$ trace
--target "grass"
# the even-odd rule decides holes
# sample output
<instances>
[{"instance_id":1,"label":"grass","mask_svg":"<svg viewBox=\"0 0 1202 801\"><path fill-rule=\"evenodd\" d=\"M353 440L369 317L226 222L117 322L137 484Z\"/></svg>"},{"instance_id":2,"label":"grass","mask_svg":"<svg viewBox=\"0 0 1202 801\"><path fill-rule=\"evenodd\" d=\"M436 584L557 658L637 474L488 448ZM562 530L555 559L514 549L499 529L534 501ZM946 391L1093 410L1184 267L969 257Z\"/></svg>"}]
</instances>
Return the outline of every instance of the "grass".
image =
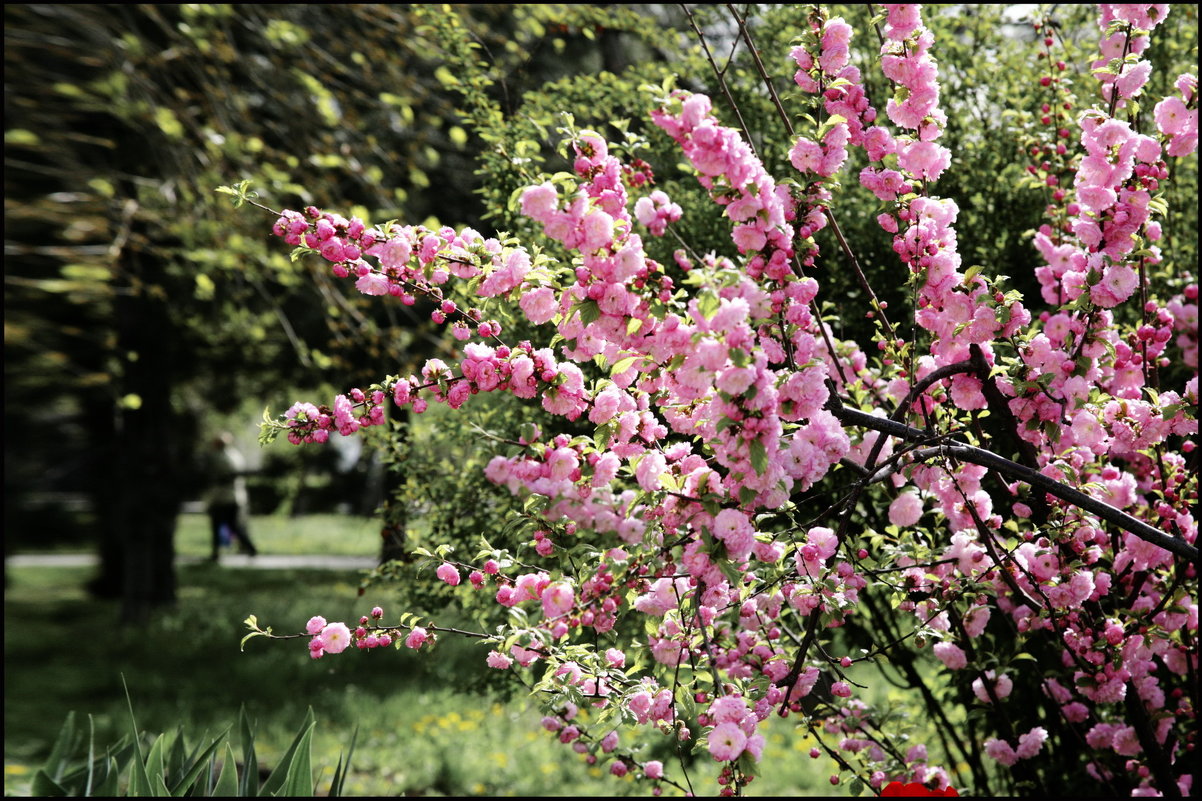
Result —
<instances>
[{"instance_id":1,"label":"grass","mask_svg":"<svg viewBox=\"0 0 1202 801\"><path fill-rule=\"evenodd\" d=\"M380 550L380 522L375 519L330 514L293 517L278 515L252 516L249 525L251 539L261 554L317 554L341 556L375 556ZM184 556L208 556L211 548L211 537L209 519L205 514L181 514L178 519L175 540L177 554Z\"/></svg>"},{"instance_id":2,"label":"grass","mask_svg":"<svg viewBox=\"0 0 1202 801\"><path fill-rule=\"evenodd\" d=\"M251 538L261 553L294 555L323 554L342 556L374 556L379 552L380 526L378 519L334 514L316 514L296 517L284 515L256 515L251 517L249 527ZM177 555L191 557L206 557L210 554L211 538L209 519L204 513L185 513L178 516L175 537ZM65 553L91 549L92 545L49 538L41 543L20 543L17 553Z\"/></svg>"},{"instance_id":3,"label":"grass","mask_svg":"<svg viewBox=\"0 0 1202 801\"><path fill-rule=\"evenodd\" d=\"M242 704L258 723L259 763L271 766L290 741L310 705L319 721L312 751L315 766L329 776L357 726L360 734L346 791L353 795L648 795L651 787L632 778L614 779L538 728L539 713L520 698L503 699L484 690L497 673L484 667L484 650L465 640L443 639L436 655L389 650L348 653L311 661L303 642L250 641L240 654L243 618L252 613L279 632L299 631L312 614L353 621L371 605L357 596L358 574L354 571L224 569L206 562L179 567L179 602L141 630L116 627L116 604L91 600L82 588L92 571L82 568L8 568L5 603L5 795L28 795L28 779L45 758L69 710L85 729L91 715L100 747L117 739L129 726L122 676L127 681L139 727L148 732L173 732L182 725L193 743L205 729L212 734L235 724ZM798 739L786 723L773 718L767 729L766 774L748 789L755 795L824 795L832 764L805 756L811 743ZM374 553L374 528L354 520L322 519L281 520L274 529L266 518L256 520L256 542L264 552L331 552ZM202 519L182 520L178 534L181 552L208 547ZM696 765L692 776L701 792L711 791L718 766L705 760ZM375 598L393 615L385 588Z\"/></svg>"}]
</instances>

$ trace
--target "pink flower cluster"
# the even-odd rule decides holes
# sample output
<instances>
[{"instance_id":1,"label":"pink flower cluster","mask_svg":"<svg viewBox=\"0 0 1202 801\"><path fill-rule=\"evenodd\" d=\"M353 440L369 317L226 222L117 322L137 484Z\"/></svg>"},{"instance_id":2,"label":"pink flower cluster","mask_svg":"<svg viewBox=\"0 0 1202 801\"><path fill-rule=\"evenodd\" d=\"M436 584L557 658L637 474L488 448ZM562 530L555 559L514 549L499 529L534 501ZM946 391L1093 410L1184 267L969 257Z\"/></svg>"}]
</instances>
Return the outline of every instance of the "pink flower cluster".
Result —
<instances>
[{"instance_id":1,"label":"pink flower cluster","mask_svg":"<svg viewBox=\"0 0 1202 801\"><path fill-rule=\"evenodd\" d=\"M1036 727L1019 737L1017 747L1013 747L1010 743L1003 739L993 738L987 739L984 745L986 752L991 758L1008 767L1013 766L1019 759L1030 759L1039 753L1048 735L1047 731L1042 727Z\"/></svg>"},{"instance_id":2,"label":"pink flower cluster","mask_svg":"<svg viewBox=\"0 0 1202 801\"><path fill-rule=\"evenodd\" d=\"M460 310L454 302L444 299L442 287L453 277L465 281L480 277L477 295L486 298L506 295L522 283L532 264L525 249L504 249L497 239L486 239L468 227L457 233L448 227L435 232L422 227L392 225L389 229L367 228L364 222L308 207L302 212L284 210L272 230L287 243L318 251L331 264L336 277L354 276L357 290L371 296L390 295L409 306L420 296L428 297L440 305L431 315L436 324L456 319L455 335L462 340L474 332L485 339L499 334L502 326L494 320L485 320L480 309Z\"/></svg>"},{"instance_id":3,"label":"pink flower cluster","mask_svg":"<svg viewBox=\"0 0 1202 801\"><path fill-rule=\"evenodd\" d=\"M360 618L359 624L353 632L344 622L329 623L321 616L313 616L306 625L306 633L312 637L309 643L310 656L315 659L320 658L326 653L335 654L343 652L353 643L360 650L388 647L393 644L393 630L387 627L381 628L372 625L372 621L379 621L385 615L380 607L374 607L369 615ZM414 632L420 632L424 641L425 633L423 629L414 629Z\"/></svg>"},{"instance_id":4,"label":"pink flower cluster","mask_svg":"<svg viewBox=\"0 0 1202 801\"><path fill-rule=\"evenodd\" d=\"M1101 44L1101 57L1090 65L1101 83L1102 97L1118 108L1123 107L1128 99L1139 97L1152 71L1152 64L1146 59L1128 63L1126 57L1143 53L1149 45L1148 33L1166 19L1171 4L1097 4L1100 12L1098 24L1104 35Z\"/></svg>"},{"instance_id":5,"label":"pink flower cluster","mask_svg":"<svg viewBox=\"0 0 1202 801\"><path fill-rule=\"evenodd\" d=\"M1181 74L1174 84L1181 95L1166 97L1155 105L1154 118L1158 132L1167 141L1166 154L1171 157L1179 158L1191 155L1197 150L1198 133L1197 76L1190 74Z\"/></svg>"},{"instance_id":6,"label":"pink flower cluster","mask_svg":"<svg viewBox=\"0 0 1202 801\"><path fill-rule=\"evenodd\" d=\"M667 194L660 190L655 190L645 197L640 198L636 203L634 209L635 216L642 225L646 226L653 236L663 236L669 224L679 220L683 212L679 205L671 201Z\"/></svg>"},{"instance_id":7,"label":"pink flower cluster","mask_svg":"<svg viewBox=\"0 0 1202 801\"><path fill-rule=\"evenodd\" d=\"M1034 238L1046 263L1036 272L1051 308L1036 318L984 275L961 271L954 203L928 194L951 160L938 141L944 125L933 37L913 4L889 4L880 61L894 89L885 113L897 136L877 116L849 59L851 27L816 10L794 58L797 84L843 120L793 144L789 157L807 183L795 195L776 181L737 132L720 124L705 96L676 91L651 116L679 145L730 226L733 256L675 257L688 276L684 293L644 249L635 223L660 237L682 212L662 191L632 200L627 189L650 181L649 165L624 165L594 131L572 133L573 171L524 189L520 209L573 256L572 268L546 269L525 250L464 231L393 227L385 231L311 209L281 215L275 233L319 252L367 294L436 300L435 321L451 322L464 345L454 364L431 358L419 373L338 396L329 408L297 403L284 418L290 442L316 442L383 422L387 401L422 412L432 400L458 409L475 393L505 391L594 431L592 436L530 432L488 463L485 477L517 495L534 496L518 555L502 549L467 562L427 561L440 582L493 599L508 621L488 642L487 666L501 671L545 666L542 688L556 700L543 725L575 751L623 776L640 765L612 732L592 731L576 704L609 711L684 740L702 733L677 706L677 690L647 673L713 670L720 683L692 698L726 794L765 748L757 725L771 714L829 709L821 728L881 786L892 775L946 789L947 771L928 764L925 747L888 748L846 671L854 660L816 650L795 663L799 630L838 627L861 610L870 582L888 582L895 606L945 669L975 674L971 696L988 705L1014 704L1020 674L983 669L980 647L997 627L1062 646L1063 664L1048 665L1042 691L1094 749L1135 758L1143 746L1123 711L1129 700L1159 712L1152 737L1163 746L1192 711L1165 690L1198 668L1179 631L1197 632L1197 605L1174 579L1170 552L1015 481L998 483L985 467L900 448L843 428L829 386L863 391L862 408L905 398L913 383L949 366L961 372L930 386L911 408L914 424L963 431L972 410L1013 415L1017 447L1034 470L1194 543L1197 483L1183 454L1164 444L1196 433L1197 284L1171 300L1141 299L1140 323L1126 332L1118 324L1158 258L1154 195L1168 175L1164 158L1196 149L1196 82L1183 75L1176 96L1156 106L1157 139L1099 109L1081 116L1079 143L1055 130L1055 152L1077 166L1071 195L1056 181L1064 216ZM870 160L859 180L889 206L878 219L914 281L916 322L930 337L929 349L882 336L878 363L850 343L835 343L811 310L819 285L800 273L818 251L809 238L827 223L833 178L855 146ZM842 460L867 472L861 486L887 475L889 504L884 548L855 541L866 528L826 512L787 527L778 521ZM445 296L450 278L477 282L479 298L508 297L535 325L554 324L560 349L502 343L500 326ZM312 656L397 644L421 649L439 628L378 626L365 617L355 630L314 617L307 628ZM1103 6L1103 26L1129 51L1167 12L1157 6ZM985 752L1006 767L1053 747L1046 729L987 740ZM1155 376L1176 345L1196 374L1182 386L1161 387ZM1138 62L1114 77L1116 101L1137 96L1147 76ZM641 661L622 649L623 615L639 616ZM647 761L644 776L661 780L664 766ZM591 562L567 564L586 549Z\"/></svg>"},{"instance_id":8,"label":"pink flower cluster","mask_svg":"<svg viewBox=\"0 0 1202 801\"><path fill-rule=\"evenodd\" d=\"M702 724L713 726L708 735L708 748L715 761L732 762L745 753L758 763L765 744L765 737L756 730L760 719L748 706L745 699L737 695L726 695L717 698L711 703L701 720Z\"/></svg>"}]
</instances>

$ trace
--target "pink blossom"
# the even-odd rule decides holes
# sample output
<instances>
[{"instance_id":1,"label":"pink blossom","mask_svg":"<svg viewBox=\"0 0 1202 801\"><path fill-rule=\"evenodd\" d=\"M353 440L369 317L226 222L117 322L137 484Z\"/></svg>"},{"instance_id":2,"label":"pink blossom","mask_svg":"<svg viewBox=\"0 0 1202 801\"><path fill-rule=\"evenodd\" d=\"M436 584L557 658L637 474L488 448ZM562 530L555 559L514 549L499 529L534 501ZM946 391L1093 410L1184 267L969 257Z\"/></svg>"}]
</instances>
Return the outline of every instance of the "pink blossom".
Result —
<instances>
[{"instance_id":1,"label":"pink blossom","mask_svg":"<svg viewBox=\"0 0 1202 801\"><path fill-rule=\"evenodd\" d=\"M824 562L834 556L838 547L838 538L832 529L824 527L814 527L809 530L806 536L806 543L815 548L815 559Z\"/></svg>"},{"instance_id":2,"label":"pink blossom","mask_svg":"<svg viewBox=\"0 0 1202 801\"><path fill-rule=\"evenodd\" d=\"M1024 734L1020 735L1018 747L1014 750L1016 755L1019 759L1028 759L1038 754L1042 747L1048 736L1048 732L1042 727L1036 727Z\"/></svg>"},{"instance_id":3,"label":"pink blossom","mask_svg":"<svg viewBox=\"0 0 1202 801\"><path fill-rule=\"evenodd\" d=\"M1169 136L1180 134L1189 127L1192 115L1194 129L1197 125L1197 110L1190 111L1180 97L1170 96L1157 103L1154 110L1154 116L1158 130L1164 135Z\"/></svg>"},{"instance_id":4,"label":"pink blossom","mask_svg":"<svg viewBox=\"0 0 1202 801\"><path fill-rule=\"evenodd\" d=\"M1139 95L1147 81L1152 69L1152 63L1142 60L1133 65L1126 67L1115 82L1120 96L1126 98L1133 98Z\"/></svg>"},{"instance_id":5,"label":"pink blossom","mask_svg":"<svg viewBox=\"0 0 1202 801\"><path fill-rule=\"evenodd\" d=\"M990 681L999 700L1006 698L1010 694L1013 687L1013 681L1004 673L996 677L994 671L990 670L985 673L986 680ZM980 701L987 704L993 703L981 678L976 678L972 684L973 692Z\"/></svg>"},{"instance_id":6,"label":"pink blossom","mask_svg":"<svg viewBox=\"0 0 1202 801\"><path fill-rule=\"evenodd\" d=\"M389 293L389 280L385 275L375 272L368 272L359 278L354 286L362 293L371 296L381 296Z\"/></svg>"},{"instance_id":7,"label":"pink blossom","mask_svg":"<svg viewBox=\"0 0 1202 801\"><path fill-rule=\"evenodd\" d=\"M737 695L724 695L715 699L707 710L707 714L714 723L724 723L728 722L739 723L747 716L749 711L745 699Z\"/></svg>"},{"instance_id":8,"label":"pink blossom","mask_svg":"<svg viewBox=\"0 0 1202 801\"><path fill-rule=\"evenodd\" d=\"M499 669L507 669L513 664L513 658L494 650L489 652L486 659L487 664L490 668Z\"/></svg>"},{"instance_id":9,"label":"pink blossom","mask_svg":"<svg viewBox=\"0 0 1202 801\"><path fill-rule=\"evenodd\" d=\"M459 585L461 578L458 569L449 563L442 563L436 570L437 577L452 586Z\"/></svg>"},{"instance_id":10,"label":"pink blossom","mask_svg":"<svg viewBox=\"0 0 1202 801\"><path fill-rule=\"evenodd\" d=\"M1012 766L1017 762L1018 758L1011 745L1004 740L995 738L991 738L985 741L985 748L987 755L1007 767Z\"/></svg>"},{"instance_id":11,"label":"pink blossom","mask_svg":"<svg viewBox=\"0 0 1202 801\"><path fill-rule=\"evenodd\" d=\"M967 666L967 658L963 650L953 642L944 641L935 644L932 649L936 657L940 659L947 668L954 669L961 669Z\"/></svg>"},{"instance_id":12,"label":"pink blossom","mask_svg":"<svg viewBox=\"0 0 1202 801\"><path fill-rule=\"evenodd\" d=\"M525 293L520 298L519 305L526 317L534 324L540 325L549 321L558 313L558 302L554 291L549 287L542 287Z\"/></svg>"},{"instance_id":13,"label":"pink blossom","mask_svg":"<svg viewBox=\"0 0 1202 801\"><path fill-rule=\"evenodd\" d=\"M405 642L406 647L413 649L420 649L429 638L428 632L423 627L414 627L406 637Z\"/></svg>"},{"instance_id":14,"label":"pink blossom","mask_svg":"<svg viewBox=\"0 0 1202 801\"><path fill-rule=\"evenodd\" d=\"M522 214L541 222L546 222L550 215L558 208L558 194L553 184L546 182L545 183L529 187L523 192L521 199Z\"/></svg>"},{"instance_id":15,"label":"pink blossom","mask_svg":"<svg viewBox=\"0 0 1202 801\"><path fill-rule=\"evenodd\" d=\"M916 524L923 514L923 503L921 497L916 492L902 492L889 505L888 514L889 521L900 528L907 528Z\"/></svg>"},{"instance_id":16,"label":"pink blossom","mask_svg":"<svg viewBox=\"0 0 1202 801\"><path fill-rule=\"evenodd\" d=\"M542 592L541 599L544 615L548 619L557 618L571 611L575 604L575 594L571 586L565 582L556 582L548 585Z\"/></svg>"},{"instance_id":17,"label":"pink blossom","mask_svg":"<svg viewBox=\"0 0 1202 801\"><path fill-rule=\"evenodd\" d=\"M991 612L988 606L976 606L965 615L963 620L963 624L965 632L971 639L980 636L983 632L991 616Z\"/></svg>"},{"instance_id":18,"label":"pink blossom","mask_svg":"<svg viewBox=\"0 0 1202 801\"><path fill-rule=\"evenodd\" d=\"M750 555L755 543L753 527L746 514L740 510L727 508L720 511L714 520L713 529L714 536L725 544L730 558L736 561L743 561Z\"/></svg>"},{"instance_id":19,"label":"pink blossom","mask_svg":"<svg viewBox=\"0 0 1202 801\"><path fill-rule=\"evenodd\" d=\"M1100 306L1107 308L1113 307L1126 300L1133 294L1138 285L1138 276L1132 268L1125 264L1111 264L1106 270L1100 282L1091 288L1091 299Z\"/></svg>"},{"instance_id":20,"label":"pink blossom","mask_svg":"<svg viewBox=\"0 0 1202 801\"><path fill-rule=\"evenodd\" d=\"M343 651L349 646L351 638L350 630L345 623L337 622L326 625L321 631L319 636L322 649L326 652L335 654Z\"/></svg>"},{"instance_id":21,"label":"pink blossom","mask_svg":"<svg viewBox=\"0 0 1202 801\"><path fill-rule=\"evenodd\" d=\"M587 251L596 250L613 242L613 218L603 211L597 210L587 214L581 221L581 250Z\"/></svg>"},{"instance_id":22,"label":"pink blossom","mask_svg":"<svg viewBox=\"0 0 1202 801\"><path fill-rule=\"evenodd\" d=\"M716 726L709 734L709 743L708 747L712 757L718 762L733 761L742 753L747 742L747 736L735 722L724 722Z\"/></svg>"},{"instance_id":23,"label":"pink blossom","mask_svg":"<svg viewBox=\"0 0 1202 801\"><path fill-rule=\"evenodd\" d=\"M933 142L917 141L909 144L899 151L898 163L905 170L922 181L929 182L937 180L940 175L950 164L950 151L946 148Z\"/></svg>"},{"instance_id":24,"label":"pink blossom","mask_svg":"<svg viewBox=\"0 0 1202 801\"><path fill-rule=\"evenodd\" d=\"M817 142L801 137L794 145L789 154L790 161L794 168L801 172L809 172L818 173L821 169L824 153L821 146Z\"/></svg>"},{"instance_id":25,"label":"pink blossom","mask_svg":"<svg viewBox=\"0 0 1202 801\"><path fill-rule=\"evenodd\" d=\"M306 623L306 633L313 635L319 635L328 623L322 616L314 616Z\"/></svg>"},{"instance_id":26,"label":"pink blossom","mask_svg":"<svg viewBox=\"0 0 1202 801\"><path fill-rule=\"evenodd\" d=\"M510 652L521 667L528 666L538 659L540 655L537 651L516 644L511 647Z\"/></svg>"}]
</instances>

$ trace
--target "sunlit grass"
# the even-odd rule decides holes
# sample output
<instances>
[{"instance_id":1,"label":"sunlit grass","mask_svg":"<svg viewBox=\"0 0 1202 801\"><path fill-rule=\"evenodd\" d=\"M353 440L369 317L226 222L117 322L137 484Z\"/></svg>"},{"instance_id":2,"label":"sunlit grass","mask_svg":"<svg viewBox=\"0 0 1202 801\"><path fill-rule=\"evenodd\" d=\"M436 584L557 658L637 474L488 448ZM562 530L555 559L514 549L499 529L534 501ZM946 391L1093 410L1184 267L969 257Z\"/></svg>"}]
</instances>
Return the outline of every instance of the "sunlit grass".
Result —
<instances>
[{"instance_id":1,"label":"sunlit grass","mask_svg":"<svg viewBox=\"0 0 1202 801\"><path fill-rule=\"evenodd\" d=\"M249 526L251 539L261 554L317 554L343 556L375 556L380 550L380 523L376 519L329 514L292 517L281 515L252 516ZM211 547L211 536L208 516L201 514L181 514L178 519L175 540L177 553L184 556L209 556Z\"/></svg>"}]
</instances>

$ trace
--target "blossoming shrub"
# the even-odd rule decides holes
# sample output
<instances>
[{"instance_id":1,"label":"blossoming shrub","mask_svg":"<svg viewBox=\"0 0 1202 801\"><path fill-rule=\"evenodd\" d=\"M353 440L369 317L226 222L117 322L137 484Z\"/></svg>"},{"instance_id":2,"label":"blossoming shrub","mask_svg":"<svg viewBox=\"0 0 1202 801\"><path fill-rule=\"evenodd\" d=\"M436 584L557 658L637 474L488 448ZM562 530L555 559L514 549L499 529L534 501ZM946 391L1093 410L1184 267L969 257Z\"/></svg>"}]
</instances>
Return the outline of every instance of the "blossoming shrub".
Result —
<instances>
[{"instance_id":1,"label":"blossoming shrub","mask_svg":"<svg viewBox=\"0 0 1202 801\"><path fill-rule=\"evenodd\" d=\"M1049 202L1029 255L1040 298L1025 298L988 267L962 263L957 204L938 194L937 181L958 166L946 145L937 41L917 5L884 5L877 36L813 6L790 53L760 53L742 19L732 22L764 74L786 67L799 91L776 122L790 139L768 162L776 137L753 141L719 117L714 98L665 86L656 89L650 122L674 143L728 235L720 252L691 249L685 209L653 184L656 169L594 131L564 125L569 171L533 176L512 202L534 233L525 237L364 221L313 208L279 212L272 233L383 303L433 302L432 318L462 344L457 361L429 360L419 374L390 376L321 405L300 401L264 430L302 445L385 425L389 407L469 409L500 393L538 408L542 423L480 437L479 447L495 450L483 475L516 499L511 515L469 548L459 541L417 551L417 579L474 602L482 625L471 630L446 625L434 604L390 618L378 607L351 624L313 617L302 634L276 635L250 621L250 636L306 637L312 658L383 647L429 649L440 636L477 637L487 665L538 692L549 734L615 775L640 774L653 789L736 794L764 770L764 720L788 717L857 791L1003 792L1190 793L1197 698L1196 518L1197 284L1187 273L1156 269L1171 257L1165 187L1197 147L1197 77L1181 74L1168 97L1147 96L1152 62L1144 57L1170 10L1167 5L1099 5L1092 104L1064 100L1032 136ZM905 309L881 301L844 231L841 177L875 195L874 226L891 248ZM854 309L822 294L829 263L849 264L866 306ZM898 716L879 703L882 679L896 679L923 716ZM833 322L867 314L876 330L870 342L842 338ZM852 46L885 78L886 96L872 96ZM1059 92L1063 66L1046 57L1042 86ZM1058 30L1040 21L1041 46L1055 54ZM651 257L671 235L671 259Z\"/></svg>"}]
</instances>

